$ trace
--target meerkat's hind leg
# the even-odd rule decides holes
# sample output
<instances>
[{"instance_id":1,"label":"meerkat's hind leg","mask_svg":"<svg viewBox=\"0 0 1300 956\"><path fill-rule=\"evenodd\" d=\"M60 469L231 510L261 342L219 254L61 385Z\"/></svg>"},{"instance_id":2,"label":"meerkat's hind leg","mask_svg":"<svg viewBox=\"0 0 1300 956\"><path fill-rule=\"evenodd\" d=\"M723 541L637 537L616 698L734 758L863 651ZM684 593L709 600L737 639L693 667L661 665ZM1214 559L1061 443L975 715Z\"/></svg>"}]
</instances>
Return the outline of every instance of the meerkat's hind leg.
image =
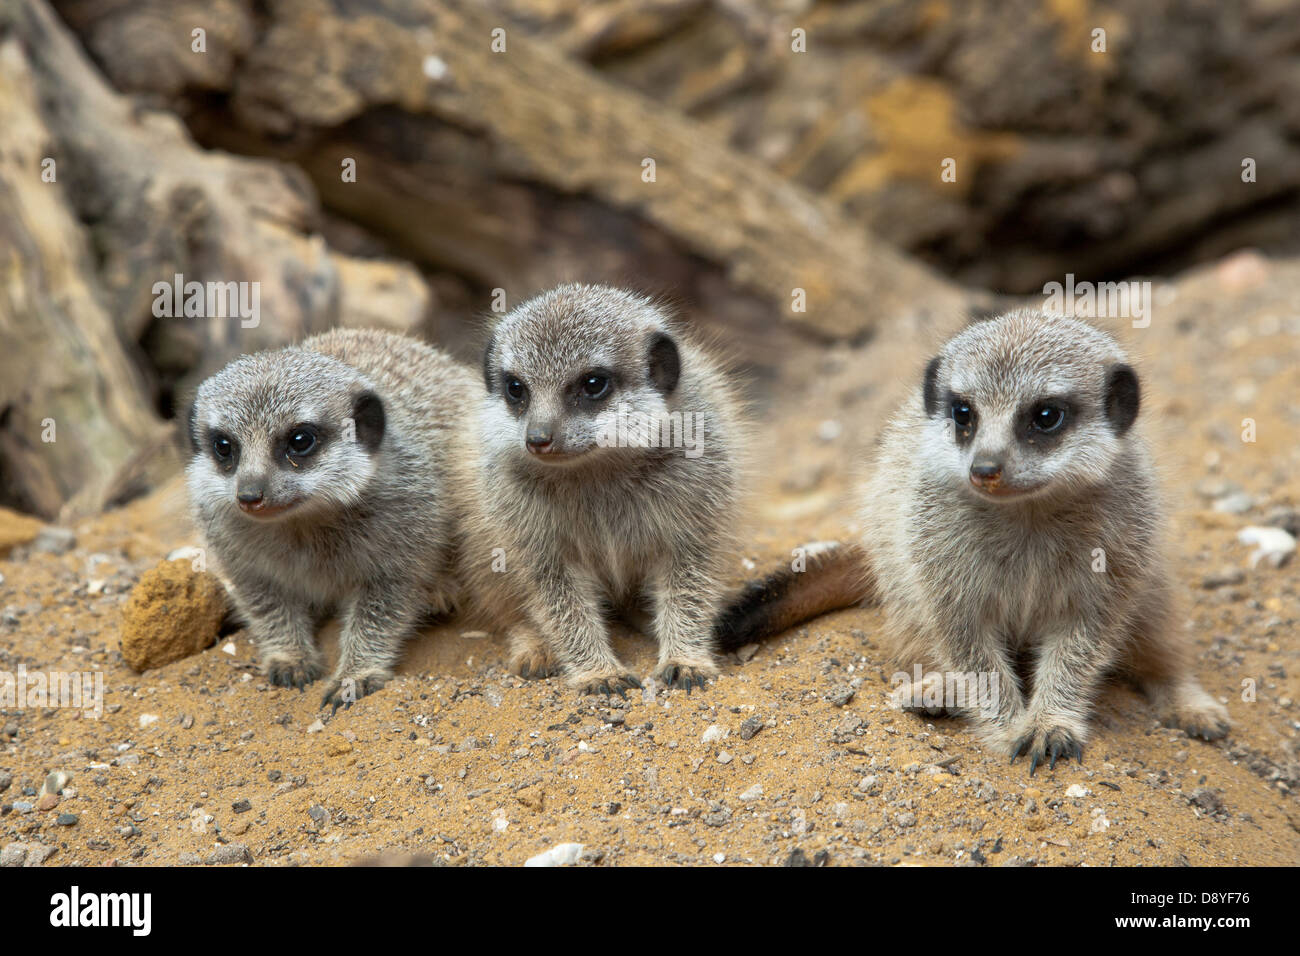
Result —
<instances>
[{"instance_id":1,"label":"meerkat's hind leg","mask_svg":"<svg viewBox=\"0 0 1300 956\"><path fill-rule=\"evenodd\" d=\"M1231 728L1227 710L1202 688L1191 671L1188 646L1157 623L1146 632L1157 634L1157 639L1149 638L1138 644L1129 665L1131 674L1141 689L1152 702L1162 722L1182 729L1189 735L1209 741L1223 738Z\"/></svg>"},{"instance_id":2,"label":"meerkat's hind leg","mask_svg":"<svg viewBox=\"0 0 1300 956\"><path fill-rule=\"evenodd\" d=\"M1155 705L1162 721L1185 731L1188 735L1210 741L1221 739L1230 731L1230 722L1226 708L1205 691L1191 674L1184 674L1176 677L1148 679L1142 682L1142 688Z\"/></svg>"},{"instance_id":3,"label":"meerkat's hind leg","mask_svg":"<svg viewBox=\"0 0 1300 956\"><path fill-rule=\"evenodd\" d=\"M904 677L901 683L890 691L888 700L891 709L930 717L945 718L960 716L961 710L947 706L944 691L944 675L941 671L931 670L924 673L921 682L913 681L910 676Z\"/></svg>"}]
</instances>

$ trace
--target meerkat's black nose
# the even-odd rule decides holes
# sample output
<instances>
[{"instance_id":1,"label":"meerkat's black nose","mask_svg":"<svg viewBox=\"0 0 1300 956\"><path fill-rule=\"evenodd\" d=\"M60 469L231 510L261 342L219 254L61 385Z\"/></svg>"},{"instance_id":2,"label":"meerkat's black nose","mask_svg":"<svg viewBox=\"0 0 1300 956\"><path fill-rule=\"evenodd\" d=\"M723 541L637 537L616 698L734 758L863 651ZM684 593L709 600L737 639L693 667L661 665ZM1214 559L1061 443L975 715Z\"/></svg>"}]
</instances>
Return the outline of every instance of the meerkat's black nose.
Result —
<instances>
[{"instance_id":1,"label":"meerkat's black nose","mask_svg":"<svg viewBox=\"0 0 1300 956\"><path fill-rule=\"evenodd\" d=\"M978 484L988 484L996 482L1001 477L1002 467L1000 462L989 460L981 460L973 463L970 469L971 480Z\"/></svg>"},{"instance_id":2,"label":"meerkat's black nose","mask_svg":"<svg viewBox=\"0 0 1300 956\"><path fill-rule=\"evenodd\" d=\"M542 428L529 428L526 434L526 446L531 453L544 453L549 452L553 444L553 433L550 429Z\"/></svg>"},{"instance_id":3,"label":"meerkat's black nose","mask_svg":"<svg viewBox=\"0 0 1300 956\"><path fill-rule=\"evenodd\" d=\"M238 489L236 497L240 504L251 505L261 502L264 496L263 490L259 487L252 488Z\"/></svg>"}]
</instances>

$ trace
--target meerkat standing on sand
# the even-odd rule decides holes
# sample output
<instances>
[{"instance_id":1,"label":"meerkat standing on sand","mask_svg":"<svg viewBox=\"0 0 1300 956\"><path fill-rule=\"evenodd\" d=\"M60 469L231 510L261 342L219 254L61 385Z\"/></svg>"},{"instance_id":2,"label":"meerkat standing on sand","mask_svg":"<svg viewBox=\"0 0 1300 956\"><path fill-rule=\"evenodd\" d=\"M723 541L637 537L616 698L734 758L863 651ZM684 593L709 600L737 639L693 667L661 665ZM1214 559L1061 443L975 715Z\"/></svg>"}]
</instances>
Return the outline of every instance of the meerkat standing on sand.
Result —
<instances>
[{"instance_id":1,"label":"meerkat standing on sand","mask_svg":"<svg viewBox=\"0 0 1300 956\"><path fill-rule=\"evenodd\" d=\"M727 555L731 552L738 501L741 413L715 361L675 329L664 312L646 297L606 287L566 284L529 301L507 314L495 328L484 356L485 393L467 471L458 483L469 495L462 558L479 604L508 629L514 662L524 677L545 676L557 670L583 692L622 692L641 683L622 666L610 647L606 615L616 612L646 617L659 646L658 678L688 690L716 673L711 634Z\"/></svg>"},{"instance_id":2,"label":"meerkat standing on sand","mask_svg":"<svg viewBox=\"0 0 1300 956\"><path fill-rule=\"evenodd\" d=\"M1108 674L1134 678L1169 721L1206 740L1225 736L1227 711L1201 688L1191 672L1188 648L1175 620L1170 574L1164 552L1161 504L1152 457L1136 425L1140 401L1138 378L1113 338L1081 321L1022 310L973 324L949 341L927 365L922 386L885 430L863 496L864 546L821 557L840 600L825 597L826 583L808 582L817 598L798 598L801 582L775 579L755 587L721 619L723 642L751 639L769 619L788 624L801 600L813 612L874 595L885 607L894 656L902 666L928 671L923 683L966 674L995 675L997 692L988 708L943 707L972 715L984 737L1013 759L1027 755L1031 774L1041 762L1082 757L1095 697ZM924 688L898 687L895 701L917 705ZM865 559L856 575L849 567Z\"/></svg>"},{"instance_id":3,"label":"meerkat standing on sand","mask_svg":"<svg viewBox=\"0 0 1300 956\"><path fill-rule=\"evenodd\" d=\"M379 689L390 676L402 644L423 614L450 611L458 594L451 558L455 515L448 502L447 443L466 396L476 387L472 373L441 353L411 338L378 331L338 330L308 339L302 345L240 357L200 385L188 425L194 454L186 473L194 518L218 571L259 647L263 669L275 685L302 687L322 675L321 655L314 642L314 628L321 617L335 611L342 621L339 662L321 703L337 706Z\"/></svg>"}]
</instances>

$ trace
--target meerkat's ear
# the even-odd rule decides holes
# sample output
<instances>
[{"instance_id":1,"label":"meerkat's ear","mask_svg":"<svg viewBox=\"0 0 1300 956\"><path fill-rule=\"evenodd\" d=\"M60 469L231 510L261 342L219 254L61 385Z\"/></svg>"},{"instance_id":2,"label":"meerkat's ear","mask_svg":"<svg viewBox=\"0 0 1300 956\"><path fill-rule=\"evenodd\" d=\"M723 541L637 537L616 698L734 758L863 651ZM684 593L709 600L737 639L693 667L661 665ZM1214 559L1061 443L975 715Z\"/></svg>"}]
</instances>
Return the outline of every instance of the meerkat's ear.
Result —
<instances>
[{"instance_id":1,"label":"meerkat's ear","mask_svg":"<svg viewBox=\"0 0 1300 956\"><path fill-rule=\"evenodd\" d=\"M940 399L938 391L938 376L941 360L941 356L934 356L927 365L924 373L923 396L924 405L927 416L936 415L939 411Z\"/></svg>"},{"instance_id":2,"label":"meerkat's ear","mask_svg":"<svg viewBox=\"0 0 1300 956\"><path fill-rule=\"evenodd\" d=\"M482 360L482 366L484 381L488 394L492 394L495 389L492 372L492 367L494 355L495 339L494 333L487 343L484 350Z\"/></svg>"},{"instance_id":3,"label":"meerkat's ear","mask_svg":"<svg viewBox=\"0 0 1300 956\"><path fill-rule=\"evenodd\" d=\"M672 338L666 333L660 332L655 334L651 340L649 350L649 376L652 383L663 395L668 395L675 389L680 377L681 363L678 347Z\"/></svg>"},{"instance_id":4,"label":"meerkat's ear","mask_svg":"<svg viewBox=\"0 0 1300 956\"><path fill-rule=\"evenodd\" d=\"M369 452L374 453L381 443L385 429L386 418L382 401L374 392L367 390L357 394L354 399L352 416L354 422L357 442Z\"/></svg>"},{"instance_id":5,"label":"meerkat's ear","mask_svg":"<svg viewBox=\"0 0 1300 956\"><path fill-rule=\"evenodd\" d=\"M1140 403L1140 388L1137 376L1133 369L1126 364L1118 363L1109 367L1107 371L1104 403L1105 415L1117 434L1123 435L1133 424L1138 414Z\"/></svg>"}]
</instances>

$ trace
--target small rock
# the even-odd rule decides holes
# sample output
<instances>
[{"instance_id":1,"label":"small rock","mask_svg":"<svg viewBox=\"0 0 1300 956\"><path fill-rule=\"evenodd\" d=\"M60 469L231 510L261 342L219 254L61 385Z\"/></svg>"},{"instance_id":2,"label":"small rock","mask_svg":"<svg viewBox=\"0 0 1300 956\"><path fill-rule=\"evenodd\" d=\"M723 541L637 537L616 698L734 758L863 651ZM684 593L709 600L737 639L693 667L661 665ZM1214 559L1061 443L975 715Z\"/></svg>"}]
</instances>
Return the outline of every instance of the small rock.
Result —
<instances>
[{"instance_id":1,"label":"small rock","mask_svg":"<svg viewBox=\"0 0 1300 956\"><path fill-rule=\"evenodd\" d=\"M1245 574L1242 569L1234 567L1227 567L1211 573L1202 578L1201 585L1203 589L1210 590L1242 583L1245 579Z\"/></svg>"},{"instance_id":2,"label":"small rock","mask_svg":"<svg viewBox=\"0 0 1300 956\"><path fill-rule=\"evenodd\" d=\"M27 859L28 848L25 844L14 842L6 845L0 849L0 867L22 867Z\"/></svg>"},{"instance_id":3,"label":"small rock","mask_svg":"<svg viewBox=\"0 0 1300 956\"><path fill-rule=\"evenodd\" d=\"M22 814L32 812L35 806L31 802L25 801L16 801L12 804L14 812Z\"/></svg>"},{"instance_id":4,"label":"small rock","mask_svg":"<svg viewBox=\"0 0 1300 956\"><path fill-rule=\"evenodd\" d=\"M24 864L25 867L38 867L57 852L57 848L40 844L29 844L27 847L27 853L26 860Z\"/></svg>"},{"instance_id":5,"label":"small rock","mask_svg":"<svg viewBox=\"0 0 1300 956\"><path fill-rule=\"evenodd\" d=\"M703 744L708 745L719 742L729 735L729 730L713 723L706 729L701 738Z\"/></svg>"},{"instance_id":6,"label":"small rock","mask_svg":"<svg viewBox=\"0 0 1300 956\"><path fill-rule=\"evenodd\" d=\"M52 794L56 795L62 792L72 779L72 775L63 771L54 771L47 775L42 785L41 792L42 795ZM0 790L5 789L0 786Z\"/></svg>"},{"instance_id":7,"label":"small rock","mask_svg":"<svg viewBox=\"0 0 1300 956\"><path fill-rule=\"evenodd\" d=\"M730 763L733 759L732 755L724 750L718 753L717 759L718 763L725 765Z\"/></svg>"},{"instance_id":8,"label":"small rock","mask_svg":"<svg viewBox=\"0 0 1300 956\"><path fill-rule=\"evenodd\" d=\"M143 575L123 607L121 622L121 648L124 661L138 672L158 667L204 650L215 642L227 609L224 589L212 574L195 572L187 560L163 562Z\"/></svg>"},{"instance_id":9,"label":"small rock","mask_svg":"<svg viewBox=\"0 0 1300 956\"><path fill-rule=\"evenodd\" d=\"M46 526L40 531L32 542L32 547L34 551L58 555L66 553L76 545L76 537L72 530L55 526Z\"/></svg>"},{"instance_id":10,"label":"small rock","mask_svg":"<svg viewBox=\"0 0 1300 956\"><path fill-rule=\"evenodd\" d=\"M54 809L59 803L60 799L58 793L46 793L41 795L37 803L37 809L42 812L47 812Z\"/></svg>"},{"instance_id":11,"label":"small rock","mask_svg":"<svg viewBox=\"0 0 1300 956\"><path fill-rule=\"evenodd\" d=\"M1189 795L1189 802L1210 814L1216 814L1222 812L1224 807L1221 797L1214 791L1208 788L1198 788Z\"/></svg>"},{"instance_id":12,"label":"small rock","mask_svg":"<svg viewBox=\"0 0 1300 956\"><path fill-rule=\"evenodd\" d=\"M742 740L750 740L760 732L763 728L763 719L757 716L751 716L742 723L739 730L739 734Z\"/></svg>"},{"instance_id":13,"label":"small rock","mask_svg":"<svg viewBox=\"0 0 1300 956\"><path fill-rule=\"evenodd\" d=\"M1272 568L1279 568L1297 550L1297 541L1287 530L1275 527L1249 526L1238 532L1238 540L1242 543L1256 548L1250 556L1251 567L1256 567L1262 561Z\"/></svg>"},{"instance_id":14,"label":"small rock","mask_svg":"<svg viewBox=\"0 0 1300 956\"><path fill-rule=\"evenodd\" d=\"M71 813L62 813L56 819L56 824L60 826L75 826L79 821L79 816Z\"/></svg>"},{"instance_id":15,"label":"small rock","mask_svg":"<svg viewBox=\"0 0 1300 956\"><path fill-rule=\"evenodd\" d=\"M741 662L747 662L753 658L761 647L756 643L750 643L737 648L734 653Z\"/></svg>"},{"instance_id":16,"label":"small rock","mask_svg":"<svg viewBox=\"0 0 1300 956\"><path fill-rule=\"evenodd\" d=\"M159 720L159 715L155 714L140 714L138 721L139 727L142 729L149 727Z\"/></svg>"},{"instance_id":17,"label":"small rock","mask_svg":"<svg viewBox=\"0 0 1300 956\"><path fill-rule=\"evenodd\" d=\"M1254 505L1253 499L1247 493L1238 491L1229 494L1215 500L1213 504L1213 509L1218 512L1239 515L1248 512Z\"/></svg>"},{"instance_id":18,"label":"small rock","mask_svg":"<svg viewBox=\"0 0 1300 956\"><path fill-rule=\"evenodd\" d=\"M898 826L907 828L915 826L917 819L916 814L910 811L904 811L896 816L895 821Z\"/></svg>"},{"instance_id":19,"label":"small rock","mask_svg":"<svg viewBox=\"0 0 1300 956\"><path fill-rule=\"evenodd\" d=\"M1071 785L1066 790L1064 795L1068 798L1077 799L1087 797L1091 792L1081 785L1076 783Z\"/></svg>"},{"instance_id":20,"label":"small rock","mask_svg":"<svg viewBox=\"0 0 1300 956\"><path fill-rule=\"evenodd\" d=\"M251 801L247 798L243 798L232 803L232 809L234 813L239 814L245 813L251 811L252 807Z\"/></svg>"},{"instance_id":21,"label":"small rock","mask_svg":"<svg viewBox=\"0 0 1300 956\"><path fill-rule=\"evenodd\" d=\"M577 862L582 854L584 848L583 844L575 843L563 843L530 858L524 863L524 867L552 867L568 865Z\"/></svg>"},{"instance_id":22,"label":"small rock","mask_svg":"<svg viewBox=\"0 0 1300 956\"><path fill-rule=\"evenodd\" d=\"M229 843L218 847L208 858L209 865L218 865L248 863L253 863L253 857L247 845L240 843Z\"/></svg>"},{"instance_id":23,"label":"small rock","mask_svg":"<svg viewBox=\"0 0 1300 956\"><path fill-rule=\"evenodd\" d=\"M13 779L12 773L8 771L0 771L0 792L6 791L12 783Z\"/></svg>"},{"instance_id":24,"label":"small rock","mask_svg":"<svg viewBox=\"0 0 1300 956\"><path fill-rule=\"evenodd\" d=\"M329 822L330 816L327 810L322 806L318 804L312 806L308 811L309 817L316 823L321 826L325 825Z\"/></svg>"},{"instance_id":25,"label":"small rock","mask_svg":"<svg viewBox=\"0 0 1300 956\"><path fill-rule=\"evenodd\" d=\"M739 799L746 802L750 802L758 800L762 798L764 792L761 784L754 784L739 795Z\"/></svg>"},{"instance_id":26,"label":"small rock","mask_svg":"<svg viewBox=\"0 0 1300 956\"><path fill-rule=\"evenodd\" d=\"M319 718L306 728L306 733L311 734L318 733L324 730L324 724Z\"/></svg>"},{"instance_id":27,"label":"small rock","mask_svg":"<svg viewBox=\"0 0 1300 956\"><path fill-rule=\"evenodd\" d=\"M835 687L831 692L827 694L826 698L834 707L843 707L853 700L856 691L850 686L846 684Z\"/></svg>"}]
</instances>

